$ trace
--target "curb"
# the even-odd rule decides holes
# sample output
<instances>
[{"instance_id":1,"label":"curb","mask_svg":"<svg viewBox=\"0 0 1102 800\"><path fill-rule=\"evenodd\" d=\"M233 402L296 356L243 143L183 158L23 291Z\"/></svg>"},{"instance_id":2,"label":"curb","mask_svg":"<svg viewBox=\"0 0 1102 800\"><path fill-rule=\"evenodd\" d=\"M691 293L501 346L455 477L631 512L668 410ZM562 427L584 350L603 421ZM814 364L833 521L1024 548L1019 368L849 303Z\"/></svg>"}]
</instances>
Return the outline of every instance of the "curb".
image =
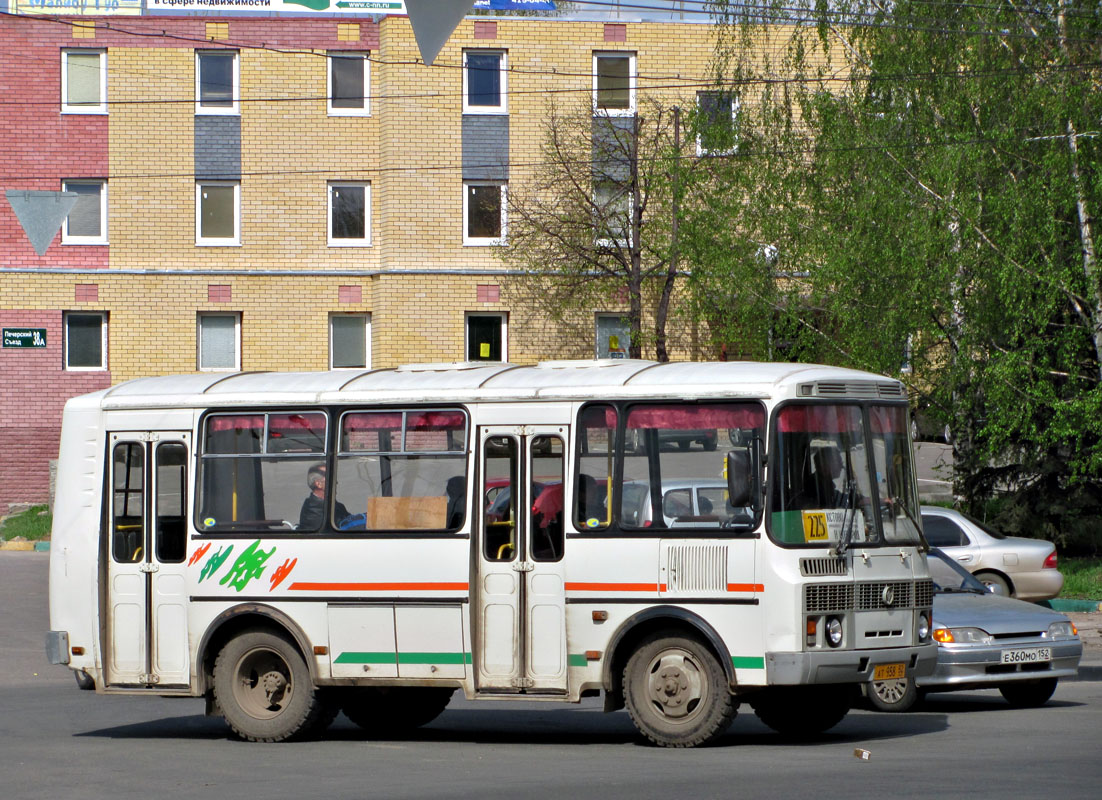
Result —
<instances>
[{"instance_id":1,"label":"curb","mask_svg":"<svg viewBox=\"0 0 1102 800\"><path fill-rule=\"evenodd\" d=\"M50 541L26 542L14 542L6 541L0 543L0 551L43 552L48 552L50 549Z\"/></svg>"},{"instance_id":2,"label":"curb","mask_svg":"<svg viewBox=\"0 0 1102 800\"><path fill-rule=\"evenodd\" d=\"M1097 600L1061 599L1052 599L1041 601L1037 604L1056 611L1063 612L1097 612L1102 611L1102 603Z\"/></svg>"}]
</instances>

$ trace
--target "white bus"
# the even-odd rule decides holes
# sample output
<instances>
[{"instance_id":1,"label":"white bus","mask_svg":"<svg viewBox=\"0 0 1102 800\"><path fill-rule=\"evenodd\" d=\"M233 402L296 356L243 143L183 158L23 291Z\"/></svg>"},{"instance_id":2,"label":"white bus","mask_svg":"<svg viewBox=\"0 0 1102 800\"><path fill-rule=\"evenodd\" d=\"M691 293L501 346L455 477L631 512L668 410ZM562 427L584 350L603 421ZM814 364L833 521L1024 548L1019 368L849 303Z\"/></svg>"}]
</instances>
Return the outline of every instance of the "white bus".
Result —
<instances>
[{"instance_id":1,"label":"white bus","mask_svg":"<svg viewBox=\"0 0 1102 800\"><path fill-rule=\"evenodd\" d=\"M49 657L99 693L202 697L241 739L275 742L319 733L340 712L369 731L392 733L434 720L458 688L470 700L578 701L602 693L607 711L626 707L639 732L659 746L694 746L723 734L743 702L779 733L802 736L823 731L843 719L863 683L929 673L936 655L930 636L932 593L920 527L906 392L900 382L864 372L798 364L603 362L423 364L365 372L204 374L138 379L68 401L64 414L51 551Z\"/></svg>"}]
</instances>

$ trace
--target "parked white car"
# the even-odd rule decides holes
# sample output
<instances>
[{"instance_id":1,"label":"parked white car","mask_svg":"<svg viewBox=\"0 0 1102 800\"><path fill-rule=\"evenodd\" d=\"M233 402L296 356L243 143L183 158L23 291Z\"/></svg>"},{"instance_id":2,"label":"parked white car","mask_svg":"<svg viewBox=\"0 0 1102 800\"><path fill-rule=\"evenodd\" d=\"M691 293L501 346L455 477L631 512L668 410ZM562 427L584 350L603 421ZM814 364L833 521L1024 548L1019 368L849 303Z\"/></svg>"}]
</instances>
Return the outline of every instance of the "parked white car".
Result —
<instances>
[{"instance_id":1,"label":"parked white car","mask_svg":"<svg viewBox=\"0 0 1102 800\"><path fill-rule=\"evenodd\" d=\"M1053 544L1044 540L1006 536L973 518L954 510L932 506L921 506L924 533L928 543L941 549L995 593L1024 600L1035 601L1056 597L1062 589L1063 577L1057 568L1057 555Z\"/></svg>"}]
</instances>

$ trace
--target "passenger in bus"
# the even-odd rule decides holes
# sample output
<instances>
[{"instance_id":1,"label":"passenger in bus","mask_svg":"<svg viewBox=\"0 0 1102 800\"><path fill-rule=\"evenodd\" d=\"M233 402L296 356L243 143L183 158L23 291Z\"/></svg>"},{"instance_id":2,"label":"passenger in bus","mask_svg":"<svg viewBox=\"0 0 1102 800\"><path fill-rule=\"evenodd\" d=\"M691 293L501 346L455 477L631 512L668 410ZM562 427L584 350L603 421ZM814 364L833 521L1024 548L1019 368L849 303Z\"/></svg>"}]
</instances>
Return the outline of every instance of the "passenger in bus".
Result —
<instances>
[{"instance_id":1,"label":"passenger in bus","mask_svg":"<svg viewBox=\"0 0 1102 800\"><path fill-rule=\"evenodd\" d=\"M296 529L300 531L316 531L320 530L325 520L326 512L325 498L326 482L326 464L317 464L309 468L307 475L307 483L310 493L304 501L301 509L299 522ZM334 517L338 525L351 515L341 502L336 502L334 506Z\"/></svg>"},{"instance_id":2,"label":"passenger in bus","mask_svg":"<svg viewBox=\"0 0 1102 800\"><path fill-rule=\"evenodd\" d=\"M447 481L445 491L448 499L447 506L447 529L458 529L463 522L465 509L466 479L464 475L450 477Z\"/></svg>"}]
</instances>

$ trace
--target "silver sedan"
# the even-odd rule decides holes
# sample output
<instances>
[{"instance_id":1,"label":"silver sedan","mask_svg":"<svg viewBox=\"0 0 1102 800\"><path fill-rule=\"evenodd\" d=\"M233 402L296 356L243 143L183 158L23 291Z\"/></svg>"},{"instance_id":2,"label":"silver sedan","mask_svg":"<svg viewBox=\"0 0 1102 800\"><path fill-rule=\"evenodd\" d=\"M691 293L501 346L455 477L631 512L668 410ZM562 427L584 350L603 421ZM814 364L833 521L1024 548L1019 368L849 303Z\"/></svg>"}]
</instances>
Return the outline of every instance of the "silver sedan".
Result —
<instances>
[{"instance_id":1,"label":"silver sedan","mask_svg":"<svg viewBox=\"0 0 1102 800\"><path fill-rule=\"evenodd\" d=\"M994 594L937 547L932 549L927 560L936 589L933 605L933 638L939 643L935 672L919 679L908 677L871 682L866 687L866 696L875 708L885 711L905 711L918 702L925 693L969 689L997 688L1008 702L1019 707L1041 706L1053 695L1059 679L1076 675L1083 647L1074 625L1066 616L1043 607Z\"/></svg>"},{"instance_id":2,"label":"silver sedan","mask_svg":"<svg viewBox=\"0 0 1102 800\"><path fill-rule=\"evenodd\" d=\"M954 510L932 506L922 506L921 513L925 537L930 544L943 550L995 593L1033 601L1052 598L1060 594L1064 578L1057 568L1057 557L1054 544L1043 540L1005 536L973 518Z\"/></svg>"}]
</instances>

